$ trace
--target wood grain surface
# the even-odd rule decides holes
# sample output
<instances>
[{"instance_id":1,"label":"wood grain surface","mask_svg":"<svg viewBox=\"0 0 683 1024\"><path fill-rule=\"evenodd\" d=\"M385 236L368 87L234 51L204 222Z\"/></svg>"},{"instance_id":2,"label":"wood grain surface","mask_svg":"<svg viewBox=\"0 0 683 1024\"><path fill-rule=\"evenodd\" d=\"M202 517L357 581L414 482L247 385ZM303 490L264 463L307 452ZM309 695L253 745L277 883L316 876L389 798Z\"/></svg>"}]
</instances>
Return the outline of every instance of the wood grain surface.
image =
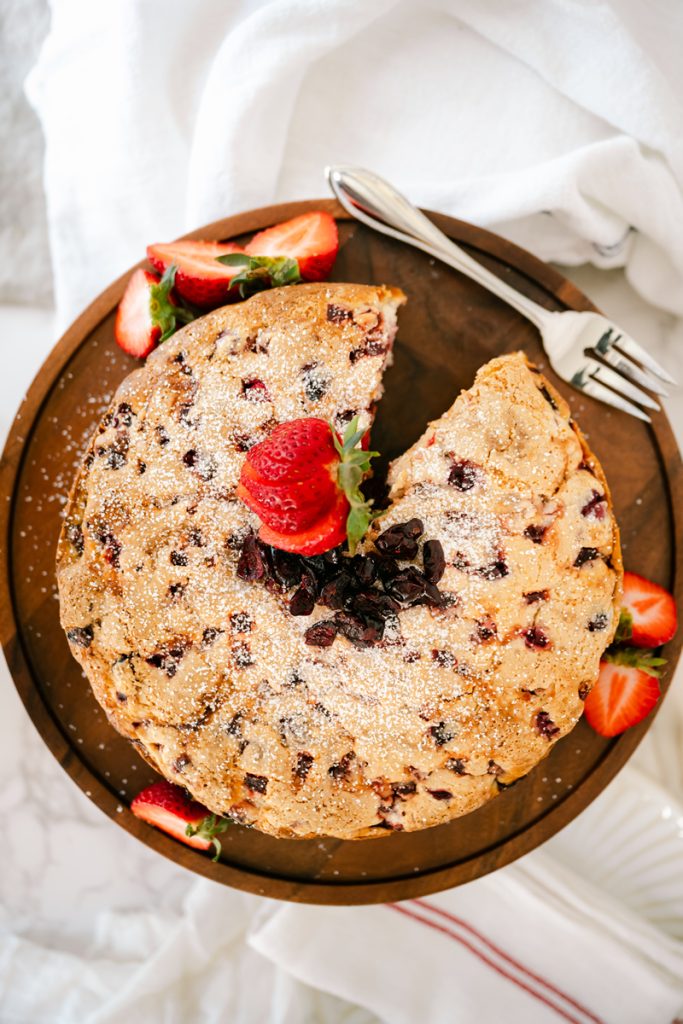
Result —
<instances>
[{"instance_id":1,"label":"wood grain surface","mask_svg":"<svg viewBox=\"0 0 683 1024\"><path fill-rule=\"evenodd\" d=\"M109 726L71 654L59 626L54 567L55 549L66 495L81 453L117 385L136 364L113 343L113 314L127 282L127 273L99 296L58 342L22 403L5 448L0 473L0 618L3 646L16 687L36 727L63 768L103 811L149 846L187 868L223 883L276 898L330 904L384 902L414 897L466 882L512 861L550 838L594 799L634 751L653 717L611 742L599 737L582 721L535 770L479 810L443 826L414 833L393 833L378 841L280 840L235 825L227 831L219 864L138 821L127 808L132 796L156 776L129 744ZM657 414L651 427L574 392L549 372L536 330L509 307L474 283L423 254L351 222L334 202L317 200L258 209L202 228L189 238L231 239L311 209L325 207L339 218L341 245L333 279L395 285L404 289L410 301L401 313L394 365L388 370L372 442L387 463L419 437L427 421L440 415L489 358L521 348L537 361L569 401L610 481L623 539L625 565L682 594L680 542L683 487L680 456L666 416ZM439 226L494 272L550 310L593 308L589 300L560 274L516 246L482 229L432 213ZM663 687L670 680L681 645L681 634L664 651L669 660Z\"/></svg>"}]
</instances>

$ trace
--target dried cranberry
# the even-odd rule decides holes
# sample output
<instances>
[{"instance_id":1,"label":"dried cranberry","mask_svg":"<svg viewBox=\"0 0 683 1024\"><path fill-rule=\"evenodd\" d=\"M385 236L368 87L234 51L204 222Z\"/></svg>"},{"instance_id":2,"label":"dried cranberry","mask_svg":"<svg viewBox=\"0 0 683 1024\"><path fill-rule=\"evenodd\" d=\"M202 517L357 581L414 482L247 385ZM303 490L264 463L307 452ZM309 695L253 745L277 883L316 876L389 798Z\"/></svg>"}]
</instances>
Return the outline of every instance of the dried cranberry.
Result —
<instances>
[{"instance_id":1,"label":"dried cranberry","mask_svg":"<svg viewBox=\"0 0 683 1024\"><path fill-rule=\"evenodd\" d=\"M409 566L402 570L391 579L385 583L385 589L390 596L403 604L412 605L424 596L426 587L426 580L420 571L413 566Z\"/></svg>"},{"instance_id":2,"label":"dried cranberry","mask_svg":"<svg viewBox=\"0 0 683 1024\"><path fill-rule=\"evenodd\" d=\"M356 578L362 587L370 586L376 579L378 574L378 564L379 560L375 554L372 552L367 555L355 556L352 562Z\"/></svg>"},{"instance_id":3,"label":"dried cranberry","mask_svg":"<svg viewBox=\"0 0 683 1024\"><path fill-rule=\"evenodd\" d=\"M414 518L405 523L392 526L381 533L375 542L377 550L396 559L412 559L416 556L418 548L417 541L424 531L424 527L421 520Z\"/></svg>"},{"instance_id":4,"label":"dried cranberry","mask_svg":"<svg viewBox=\"0 0 683 1024\"><path fill-rule=\"evenodd\" d=\"M202 642L205 647L211 646L215 641L222 631L214 627L208 627L204 629L202 636Z\"/></svg>"},{"instance_id":5,"label":"dried cranberry","mask_svg":"<svg viewBox=\"0 0 683 1024\"><path fill-rule=\"evenodd\" d=\"M453 795L452 793L446 790L435 790L427 789L427 792L435 799L441 801L448 800L452 799Z\"/></svg>"},{"instance_id":6,"label":"dried cranberry","mask_svg":"<svg viewBox=\"0 0 683 1024\"><path fill-rule=\"evenodd\" d=\"M338 781L342 780L348 776L351 766L356 756L354 752L350 751L342 757L340 761L331 765L327 773L334 779Z\"/></svg>"},{"instance_id":7,"label":"dried cranberry","mask_svg":"<svg viewBox=\"0 0 683 1024\"><path fill-rule=\"evenodd\" d=\"M449 770L453 771L456 775L463 776L468 774L465 768L465 760L458 758L451 758L446 763L445 767Z\"/></svg>"},{"instance_id":8,"label":"dried cranberry","mask_svg":"<svg viewBox=\"0 0 683 1024\"><path fill-rule=\"evenodd\" d=\"M540 591L536 591L528 592L523 595L524 599L527 604L532 604L548 600L549 594L547 590Z\"/></svg>"},{"instance_id":9,"label":"dried cranberry","mask_svg":"<svg viewBox=\"0 0 683 1024\"><path fill-rule=\"evenodd\" d=\"M119 404L113 420L113 425L116 429L123 427L130 427L132 423L133 417L135 415L130 405L126 401Z\"/></svg>"},{"instance_id":10,"label":"dried cranberry","mask_svg":"<svg viewBox=\"0 0 683 1024\"><path fill-rule=\"evenodd\" d=\"M407 781L409 782L393 783L392 786L393 795L399 799L404 800L416 793L417 785L415 781Z\"/></svg>"},{"instance_id":11,"label":"dried cranberry","mask_svg":"<svg viewBox=\"0 0 683 1024\"><path fill-rule=\"evenodd\" d=\"M590 632L602 631L607 628L609 620L608 615L603 612L596 614L592 620L590 620L587 627Z\"/></svg>"},{"instance_id":12,"label":"dried cranberry","mask_svg":"<svg viewBox=\"0 0 683 1024\"><path fill-rule=\"evenodd\" d=\"M310 646L323 647L328 647L332 645L337 635L337 623L333 620L321 620L307 629L304 635L305 643Z\"/></svg>"},{"instance_id":13,"label":"dried cranberry","mask_svg":"<svg viewBox=\"0 0 683 1024\"><path fill-rule=\"evenodd\" d=\"M185 465L189 467L194 467L196 463L197 459L197 454L196 450L192 449L187 451L184 455L182 460Z\"/></svg>"},{"instance_id":14,"label":"dried cranberry","mask_svg":"<svg viewBox=\"0 0 683 1024\"><path fill-rule=\"evenodd\" d=\"M592 517L598 519L604 519L605 515L606 496L593 489L591 498L581 509L582 516L587 517Z\"/></svg>"},{"instance_id":15,"label":"dried cranberry","mask_svg":"<svg viewBox=\"0 0 683 1024\"><path fill-rule=\"evenodd\" d=\"M246 633L252 630L253 622L249 614L245 611L238 611L230 615L230 626L232 631L236 633Z\"/></svg>"},{"instance_id":16,"label":"dried cranberry","mask_svg":"<svg viewBox=\"0 0 683 1024\"><path fill-rule=\"evenodd\" d=\"M582 567L585 564L598 558L600 555L598 550L592 547L582 547L577 555L573 565L578 568Z\"/></svg>"},{"instance_id":17,"label":"dried cranberry","mask_svg":"<svg viewBox=\"0 0 683 1024\"><path fill-rule=\"evenodd\" d=\"M253 792L257 792L263 794L267 793L268 777L257 775L250 773L246 773L244 781L246 787Z\"/></svg>"},{"instance_id":18,"label":"dried cranberry","mask_svg":"<svg viewBox=\"0 0 683 1024\"><path fill-rule=\"evenodd\" d=\"M441 579L445 570L445 558L442 545L439 540L427 540L423 546L423 555L424 575L428 582L435 584Z\"/></svg>"},{"instance_id":19,"label":"dried cranberry","mask_svg":"<svg viewBox=\"0 0 683 1024\"><path fill-rule=\"evenodd\" d=\"M249 645L246 641L233 645L232 652L236 667L242 669L251 666L254 662Z\"/></svg>"},{"instance_id":20,"label":"dried cranberry","mask_svg":"<svg viewBox=\"0 0 683 1024\"><path fill-rule=\"evenodd\" d=\"M155 429L157 437L158 442L160 446L166 446L170 441L170 437L167 431L163 425L158 425Z\"/></svg>"},{"instance_id":21,"label":"dried cranberry","mask_svg":"<svg viewBox=\"0 0 683 1024\"><path fill-rule=\"evenodd\" d=\"M302 367L302 374L305 396L311 402L317 402L325 395L329 388L329 380L319 368L317 363L311 363Z\"/></svg>"},{"instance_id":22,"label":"dried cranberry","mask_svg":"<svg viewBox=\"0 0 683 1024\"><path fill-rule=\"evenodd\" d=\"M448 479L448 483L460 491L464 492L473 488L477 482L479 474L477 465L468 460L457 460L453 465L449 473Z\"/></svg>"},{"instance_id":23,"label":"dried cranberry","mask_svg":"<svg viewBox=\"0 0 683 1024\"><path fill-rule=\"evenodd\" d=\"M305 780L314 762L314 758L311 754L304 752L300 752L297 756L297 761L296 766L294 769L294 775L301 780Z\"/></svg>"},{"instance_id":24,"label":"dried cranberry","mask_svg":"<svg viewBox=\"0 0 683 1024\"><path fill-rule=\"evenodd\" d=\"M496 638L497 634L497 628L495 623L490 619L484 619L476 622L474 631L471 638L475 642L481 644L486 644Z\"/></svg>"},{"instance_id":25,"label":"dried cranberry","mask_svg":"<svg viewBox=\"0 0 683 1024\"><path fill-rule=\"evenodd\" d=\"M545 649L550 646L550 640L543 630L537 627L531 627L522 632L527 647L532 648Z\"/></svg>"},{"instance_id":26,"label":"dried cranberry","mask_svg":"<svg viewBox=\"0 0 683 1024\"><path fill-rule=\"evenodd\" d=\"M432 659L439 667L449 668L455 668L457 665L457 660L454 655L450 651L442 649L433 649L431 653Z\"/></svg>"},{"instance_id":27,"label":"dried cranberry","mask_svg":"<svg viewBox=\"0 0 683 1024\"><path fill-rule=\"evenodd\" d=\"M340 573L323 586L320 593L319 601L323 605L336 610L341 609L348 598L353 592L354 588L354 582L347 573Z\"/></svg>"},{"instance_id":28,"label":"dried cranberry","mask_svg":"<svg viewBox=\"0 0 683 1024\"><path fill-rule=\"evenodd\" d=\"M262 380L255 378L242 380L242 394L248 400L254 402L266 402L270 401L270 395L266 386Z\"/></svg>"},{"instance_id":29,"label":"dried cranberry","mask_svg":"<svg viewBox=\"0 0 683 1024\"><path fill-rule=\"evenodd\" d=\"M289 611L292 616L307 616L312 613L315 605L316 594L316 590L310 576L306 574L302 577L300 585L291 598L289 604Z\"/></svg>"},{"instance_id":30,"label":"dried cranberry","mask_svg":"<svg viewBox=\"0 0 683 1024\"><path fill-rule=\"evenodd\" d=\"M356 648L365 648L373 645L383 638L383 625L382 621L370 622L364 621L360 618L346 611L339 611L335 616L335 622L339 633L352 643Z\"/></svg>"},{"instance_id":31,"label":"dried cranberry","mask_svg":"<svg viewBox=\"0 0 683 1024\"><path fill-rule=\"evenodd\" d=\"M524 535L536 544L541 544L549 527L537 524L530 524L524 531Z\"/></svg>"},{"instance_id":32,"label":"dried cranberry","mask_svg":"<svg viewBox=\"0 0 683 1024\"><path fill-rule=\"evenodd\" d=\"M379 621L397 613L400 607L398 603L388 595L372 590L368 592L363 592L351 598L350 607L354 613L369 621Z\"/></svg>"},{"instance_id":33,"label":"dried cranberry","mask_svg":"<svg viewBox=\"0 0 683 1024\"><path fill-rule=\"evenodd\" d=\"M439 747L443 746L455 738L455 733L445 722L441 722L436 725L432 726L429 731L437 746Z\"/></svg>"},{"instance_id":34,"label":"dried cranberry","mask_svg":"<svg viewBox=\"0 0 683 1024\"><path fill-rule=\"evenodd\" d=\"M505 561L501 557L488 565L481 567L476 570L476 574L487 580L493 580L505 577L509 574L509 569Z\"/></svg>"},{"instance_id":35,"label":"dried cranberry","mask_svg":"<svg viewBox=\"0 0 683 1024\"><path fill-rule=\"evenodd\" d=\"M244 540L237 567L237 575L242 579L248 581L253 581L261 579L265 573L265 567L261 551L253 534L249 534Z\"/></svg>"},{"instance_id":36,"label":"dried cranberry","mask_svg":"<svg viewBox=\"0 0 683 1024\"><path fill-rule=\"evenodd\" d=\"M180 552L176 550L172 550L170 554L170 561L173 566L184 567L188 565L189 560L187 555L183 552Z\"/></svg>"},{"instance_id":37,"label":"dried cranberry","mask_svg":"<svg viewBox=\"0 0 683 1024\"><path fill-rule=\"evenodd\" d=\"M349 308L330 303L327 307L326 318L330 322L339 324L351 319L353 316L353 310Z\"/></svg>"},{"instance_id":38,"label":"dried cranberry","mask_svg":"<svg viewBox=\"0 0 683 1024\"><path fill-rule=\"evenodd\" d=\"M539 735L543 736L550 740L559 734L561 730L552 720L547 712L542 710L538 712L535 718L535 728Z\"/></svg>"},{"instance_id":39,"label":"dried cranberry","mask_svg":"<svg viewBox=\"0 0 683 1024\"><path fill-rule=\"evenodd\" d=\"M172 767L175 772L180 773L184 770L187 765L191 763L190 757L186 754L181 754L173 763Z\"/></svg>"},{"instance_id":40,"label":"dried cranberry","mask_svg":"<svg viewBox=\"0 0 683 1024\"><path fill-rule=\"evenodd\" d=\"M94 636L94 631L92 623L82 627L75 627L67 631L67 637L70 642L78 646L86 649L90 647Z\"/></svg>"},{"instance_id":41,"label":"dried cranberry","mask_svg":"<svg viewBox=\"0 0 683 1024\"><path fill-rule=\"evenodd\" d=\"M297 584L301 579L301 561L297 555L280 550L272 547L269 552L269 559L273 577L279 584L288 589Z\"/></svg>"}]
</instances>

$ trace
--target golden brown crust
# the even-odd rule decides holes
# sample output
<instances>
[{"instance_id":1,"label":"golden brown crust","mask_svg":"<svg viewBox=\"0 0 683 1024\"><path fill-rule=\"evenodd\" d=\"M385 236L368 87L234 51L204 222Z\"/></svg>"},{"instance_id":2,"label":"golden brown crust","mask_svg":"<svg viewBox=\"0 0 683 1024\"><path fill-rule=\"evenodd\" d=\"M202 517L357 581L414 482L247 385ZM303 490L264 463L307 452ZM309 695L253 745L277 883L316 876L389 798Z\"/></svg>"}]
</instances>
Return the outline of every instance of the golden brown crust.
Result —
<instances>
[{"instance_id":1,"label":"golden brown crust","mask_svg":"<svg viewBox=\"0 0 683 1024\"><path fill-rule=\"evenodd\" d=\"M439 586L450 598L442 611L419 606L401 612L377 647L359 650L341 636L326 650L305 645L303 631L330 612L318 606L308 619L289 616L285 596L236 578L239 543L257 520L233 495L246 446L283 420L313 414L338 420L355 411L367 425L379 394L401 293L355 285L308 285L271 292L209 315L175 336L122 384L74 485L57 556L62 620L73 648L110 720L164 776L182 784L211 809L278 836L362 838L437 824L472 810L539 761L575 723L615 624L621 573L618 535L604 478L562 400L519 354L490 362L457 401L391 469L392 503L366 544L385 526L417 515L425 522L425 537L441 539L449 566ZM473 466L474 485L462 490L451 482L452 467L465 460ZM533 628L547 637L546 646L526 643ZM596 552L579 567L572 564L583 549ZM544 530L541 542L527 535L529 525ZM524 595L544 590L548 595L529 603ZM582 513L596 491L603 498ZM260 382L255 398L244 383Z\"/></svg>"}]
</instances>

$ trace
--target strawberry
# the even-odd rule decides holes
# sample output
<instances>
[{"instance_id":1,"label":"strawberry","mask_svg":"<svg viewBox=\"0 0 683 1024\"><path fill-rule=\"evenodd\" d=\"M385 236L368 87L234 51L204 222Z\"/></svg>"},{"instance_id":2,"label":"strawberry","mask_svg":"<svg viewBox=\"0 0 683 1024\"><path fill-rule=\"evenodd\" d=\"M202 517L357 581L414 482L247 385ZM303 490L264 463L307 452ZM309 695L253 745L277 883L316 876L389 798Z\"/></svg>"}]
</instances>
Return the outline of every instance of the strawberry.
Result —
<instances>
[{"instance_id":1,"label":"strawberry","mask_svg":"<svg viewBox=\"0 0 683 1024\"><path fill-rule=\"evenodd\" d=\"M163 271L174 264L177 268L175 287L178 294L188 302L203 309L214 308L238 297L237 289L232 289L232 278L238 273L238 269L221 263L219 257L244 252L236 243L223 243L208 241L180 240L172 243L151 245L147 247L147 257L157 271Z\"/></svg>"},{"instance_id":2,"label":"strawberry","mask_svg":"<svg viewBox=\"0 0 683 1024\"><path fill-rule=\"evenodd\" d=\"M601 662L598 680L586 698L584 711L586 719L594 730L604 737L612 737L637 724L649 714L657 702L660 692L657 676L664 660L634 648L609 649Z\"/></svg>"},{"instance_id":3,"label":"strawberry","mask_svg":"<svg viewBox=\"0 0 683 1024\"><path fill-rule=\"evenodd\" d=\"M144 359L158 344L173 334L179 325L187 323L194 319L194 314L178 304L172 293L176 267L170 266L161 279L151 272L139 269L132 274L118 308L115 321L115 338L120 347L130 355Z\"/></svg>"},{"instance_id":4,"label":"strawberry","mask_svg":"<svg viewBox=\"0 0 683 1024\"><path fill-rule=\"evenodd\" d=\"M295 259L302 279L308 281L317 281L325 279L329 273L335 260L339 246L337 226L334 218L326 211L311 211L257 233L245 247L245 251L252 256L286 256Z\"/></svg>"},{"instance_id":5,"label":"strawberry","mask_svg":"<svg viewBox=\"0 0 683 1024\"><path fill-rule=\"evenodd\" d=\"M377 454L357 447L365 432L358 430L357 417L350 423L341 441L329 424L320 418L308 417L280 424L267 439L248 450L236 493L261 519L260 537L264 542L287 551L309 555L320 554L339 544L347 537L351 553L367 529L371 518L370 505L358 489L370 466L370 459Z\"/></svg>"},{"instance_id":6,"label":"strawberry","mask_svg":"<svg viewBox=\"0 0 683 1024\"><path fill-rule=\"evenodd\" d=\"M201 850L215 849L214 861L218 860L221 850L221 844L217 836L228 828L229 821L213 814L204 806L191 798L183 788L163 780L148 786L135 797L131 804L131 811L135 816L167 833L188 845Z\"/></svg>"},{"instance_id":7,"label":"strawberry","mask_svg":"<svg viewBox=\"0 0 683 1024\"><path fill-rule=\"evenodd\" d=\"M624 576L622 609L617 637L618 640L628 640L635 646L652 648L661 646L671 640L677 630L677 612L673 596L660 586L634 573L626 572Z\"/></svg>"}]
</instances>

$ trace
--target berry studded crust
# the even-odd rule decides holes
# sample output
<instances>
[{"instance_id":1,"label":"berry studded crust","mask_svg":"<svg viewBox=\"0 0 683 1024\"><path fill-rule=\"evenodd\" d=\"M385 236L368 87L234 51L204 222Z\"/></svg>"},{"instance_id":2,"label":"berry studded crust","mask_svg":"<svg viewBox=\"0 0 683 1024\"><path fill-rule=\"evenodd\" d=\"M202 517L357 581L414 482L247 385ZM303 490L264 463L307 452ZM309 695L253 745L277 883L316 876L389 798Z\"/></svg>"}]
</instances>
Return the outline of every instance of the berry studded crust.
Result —
<instances>
[{"instance_id":1,"label":"berry studded crust","mask_svg":"<svg viewBox=\"0 0 683 1024\"><path fill-rule=\"evenodd\" d=\"M234 495L245 451L281 421L310 415L369 425L393 339L400 291L343 284L314 284L276 290L211 314L180 331L120 386L74 486L57 557L62 619L70 644L111 721L167 779L180 784L213 811L277 836L361 838L437 825L474 809L536 764L577 721L615 627L622 580L618 533L604 476L560 397L519 352L483 366L473 386L391 467L391 504L364 543L368 553L382 530L418 517L425 526L413 564L434 563L434 541L441 542L446 565L437 587L446 596L441 607L418 605L400 610L375 646L360 648L340 633L328 647L306 644L305 633L331 613L317 603L311 615L291 615L288 592L238 578L236 570L244 539L259 521Z\"/></svg>"}]
</instances>

